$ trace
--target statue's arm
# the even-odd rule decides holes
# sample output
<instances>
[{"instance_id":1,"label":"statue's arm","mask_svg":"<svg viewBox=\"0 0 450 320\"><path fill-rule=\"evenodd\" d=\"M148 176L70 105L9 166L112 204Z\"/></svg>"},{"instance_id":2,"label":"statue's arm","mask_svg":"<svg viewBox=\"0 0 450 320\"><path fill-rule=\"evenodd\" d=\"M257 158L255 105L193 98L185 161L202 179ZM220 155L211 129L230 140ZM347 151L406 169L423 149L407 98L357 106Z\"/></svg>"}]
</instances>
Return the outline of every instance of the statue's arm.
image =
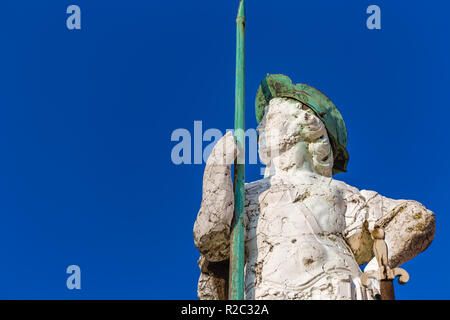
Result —
<instances>
[{"instance_id":1,"label":"statue's arm","mask_svg":"<svg viewBox=\"0 0 450 320\"><path fill-rule=\"evenodd\" d=\"M230 227L233 215L234 203L234 198L233 187L231 179L231 166L237 154L237 147L232 133L228 132L216 145L213 149L209 157L205 168L203 180L203 191L201 207L198 213L194 226L194 241L196 246L202 255L210 262L217 262L229 259L229 247Z\"/></svg>"},{"instance_id":2,"label":"statue's arm","mask_svg":"<svg viewBox=\"0 0 450 320\"><path fill-rule=\"evenodd\" d=\"M376 225L384 229L386 236L385 240L388 246L389 267L395 267L411 259L426 249L434 238L435 228L435 217L433 212L427 209L420 203L410 200L395 200L387 198L373 191L362 190L346 185L344 189L344 196L347 206L345 218L346 222L345 237L347 242L352 250L359 265L369 263L369 269L377 269L373 251L373 240L370 233Z\"/></svg>"},{"instance_id":3,"label":"statue's arm","mask_svg":"<svg viewBox=\"0 0 450 320\"><path fill-rule=\"evenodd\" d=\"M394 268L408 261L416 256L427 248L433 240L435 233L435 217L434 213L426 208L419 202L411 200L396 200L387 198L373 191L362 190L361 193L366 200L367 212L367 220L371 231L374 226L378 226L385 230L385 240L388 247L388 258L390 267ZM376 265L376 261L372 261L369 265Z\"/></svg>"}]
</instances>

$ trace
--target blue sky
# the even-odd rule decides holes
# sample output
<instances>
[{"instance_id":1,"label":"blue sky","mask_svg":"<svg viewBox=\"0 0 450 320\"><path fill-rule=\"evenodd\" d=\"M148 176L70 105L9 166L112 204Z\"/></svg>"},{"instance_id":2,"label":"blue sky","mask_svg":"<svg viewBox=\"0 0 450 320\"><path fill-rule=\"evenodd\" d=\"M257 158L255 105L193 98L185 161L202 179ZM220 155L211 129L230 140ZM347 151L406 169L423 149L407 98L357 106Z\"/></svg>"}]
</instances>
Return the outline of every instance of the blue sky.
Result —
<instances>
[{"instance_id":1,"label":"blue sky","mask_svg":"<svg viewBox=\"0 0 450 320\"><path fill-rule=\"evenodd\" d=\"M177 144L169 139L176 128L184 128L193 132L194 120L202 121L204 129L217 128L224 131L233 127L234 113L235 18L239 1L103 1L99 0L45 1L3 0L0 18L0 215L0 299L196 299L198 253L193 243L192 229L201 200L201 188L204 165L174 165L171 160L171 149ZM450 6L446 1L349 1L247 0L246 103L246 127L255 128L254 99L259 82L266 73L284 73L295 82L313 85L328 95L341 111L348 129L350 161L347 172L335 177L361 189L375 190L388 197L418 200L437 214L436 237L429 249L403 266L411 275L410 284L395 287L398 299L448 299L448 270L449 191L448 90L450 78L450 49L447 19ZM66 27L66 7L72 4L80 5L82 13L82 30L69 31ZM367 30L365 9L372 4L381 6L382 30ZM66 289L66 267L73 264L79 265L82 273L82 290ZM246 181L259 180L260 165L249 165L246 169Z\"/></svg>"}]
</instances>

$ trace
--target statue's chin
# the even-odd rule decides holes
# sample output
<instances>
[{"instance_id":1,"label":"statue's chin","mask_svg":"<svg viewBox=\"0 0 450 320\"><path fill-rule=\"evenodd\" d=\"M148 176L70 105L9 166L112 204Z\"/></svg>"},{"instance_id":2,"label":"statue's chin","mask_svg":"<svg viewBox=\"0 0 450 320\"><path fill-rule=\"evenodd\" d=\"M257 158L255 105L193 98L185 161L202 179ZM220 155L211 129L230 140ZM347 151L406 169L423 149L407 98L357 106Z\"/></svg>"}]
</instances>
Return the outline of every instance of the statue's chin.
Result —
<instances>
[{"instance_id":1,"label":"statue's chin","mask_svg":"<svg viewBox=\"0 0 450 320\"><path fill-rule=\"evenodd\" d=\"M269 166L272 159L271 155L273 152L264 148L265 147L260 146L259 149L258 153L260 158L261 162L267 166Z\"/></svg>"}]
</instances>

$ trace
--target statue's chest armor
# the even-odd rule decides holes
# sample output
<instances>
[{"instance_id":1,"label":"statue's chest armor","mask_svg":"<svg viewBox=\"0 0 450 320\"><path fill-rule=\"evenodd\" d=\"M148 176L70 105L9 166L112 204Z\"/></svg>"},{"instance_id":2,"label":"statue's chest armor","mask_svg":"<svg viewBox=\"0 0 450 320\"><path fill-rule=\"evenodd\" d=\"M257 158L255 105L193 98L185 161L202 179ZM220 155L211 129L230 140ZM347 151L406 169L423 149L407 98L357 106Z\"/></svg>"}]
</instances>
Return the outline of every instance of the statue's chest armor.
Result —
<instances>
[{"instance_id":1,"label":"statue's chest armor","mask_svg":"<svg viewBox=\"0 0 450 320\"><path fill-rule=\"evenodd\" d=\"M342 235L345 227L345 218L346 204L339 189L331 184L301 184L293 185L283 183L272 184L258 196L259 208L259 214L252 215L249 221L246 246L247 252L248 271L246 281L248 290L256 286L258 295L268 285L273 288L278 287L293 288L300 291L311 286L327 272L342 273L345 277L352 273L356 274L358 269Z\"/></svg>"},{"instance_id":2,"label":"statue's chest armor","mask_svg":"<svg viewBox=\"0 0 450 320\"><path fill-rule=\"evenodd\" d=\"M259 196L260 211L258 225L258 230L267 236L273 237L282 236L296 236L309 233L343 233L345 226L345 215L346 205L339 190L331 184L302 184L298 185L280 184L275 184Z\"/></svg>"}]
</instances>

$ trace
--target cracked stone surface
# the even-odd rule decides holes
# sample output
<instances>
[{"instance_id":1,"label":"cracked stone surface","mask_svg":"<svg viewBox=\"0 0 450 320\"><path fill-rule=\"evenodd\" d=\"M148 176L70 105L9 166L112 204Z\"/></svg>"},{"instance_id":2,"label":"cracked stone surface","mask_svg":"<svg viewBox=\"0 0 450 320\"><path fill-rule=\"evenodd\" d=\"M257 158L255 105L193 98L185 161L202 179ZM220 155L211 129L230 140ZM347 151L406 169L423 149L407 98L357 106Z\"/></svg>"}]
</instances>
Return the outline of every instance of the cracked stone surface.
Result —
<instances>
[{"instance_id":1,"label":"cracked stone surface","mask_svg":"<svg viewBox=\"0 0 450 320\"><path fill-rule=\"evenodd\" d=\"M286 98L277 98L272 100L259 127L259 146L260 158L268 167L265 179L246 184L245 192L246 234L245 299L372 299L376 284L367 289L361 285L360 278L362 272L359 266L368 262L366 270L377 269L377 263L372 250L373 241L369 233L376 225L385 229L390 266L395 267L413 258L428 247L434 237L435 227L434 214L420 203L410 200L392 200L373 191L359 190L331 177L333 161L332 150L323 123L309 109L297 102ZM199 261L201 272L198 287L199 299L227 299L227 292L230 227L233 213L234 200L230 169L237 152L233 137L228 133L217 143L208 160L204 174L202 203L194 227L194 241L201 254Z\"/></svg>"}]
</instances>

